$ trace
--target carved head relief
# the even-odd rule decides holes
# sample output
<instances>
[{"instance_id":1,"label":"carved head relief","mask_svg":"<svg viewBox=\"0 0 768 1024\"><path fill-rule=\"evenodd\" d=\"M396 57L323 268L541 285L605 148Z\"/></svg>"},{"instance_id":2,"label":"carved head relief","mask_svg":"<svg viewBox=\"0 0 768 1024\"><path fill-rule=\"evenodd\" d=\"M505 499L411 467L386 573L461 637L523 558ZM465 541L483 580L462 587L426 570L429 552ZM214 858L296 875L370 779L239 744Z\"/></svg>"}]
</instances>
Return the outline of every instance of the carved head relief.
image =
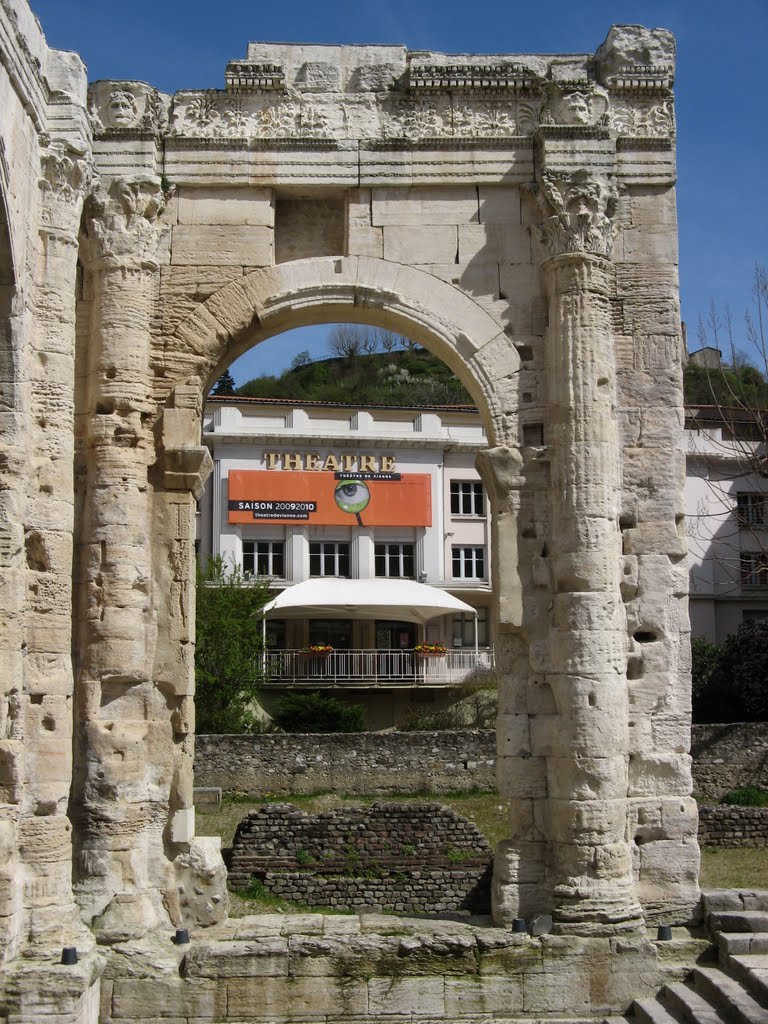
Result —
<instances>
[{"instance_id":1,"label":"carved head relief","mask_svg":"<svg viewBox=\"0 0 768 1024\"><path fill-rule=\"evenodd\" d=\"M109 94L108 102L104 114L105 127L120 128L131 128L136 126L139 116L136 100L132 94L124 90L117 90Z\"/></svg>"},{"instance_id":2,"label":"carved head relief","mask_svg":"<svg viewBox=\"0 0 768 1024\"><path fill-rule=\"evenodd\" d=\"M100 81L92 84L89 90L89 113L94 133L130 131L153 131L162 130L167 121L167 116L164 99L156 90L144 83L138 82Z\"/></svg>"},{"instance_id":3,"label":"carved head relief","mask_svg":"<svg viewBox=\"0 0 768 1024\"><path fill-rule=\"evenodd\" d=\"M590 84L582 88L568 91L559 88L555 89L547 104L547 121L551 124L574 126L592 126L600 123L608 109L608 95L601 87Z\"/></svg>"}]
</instances>

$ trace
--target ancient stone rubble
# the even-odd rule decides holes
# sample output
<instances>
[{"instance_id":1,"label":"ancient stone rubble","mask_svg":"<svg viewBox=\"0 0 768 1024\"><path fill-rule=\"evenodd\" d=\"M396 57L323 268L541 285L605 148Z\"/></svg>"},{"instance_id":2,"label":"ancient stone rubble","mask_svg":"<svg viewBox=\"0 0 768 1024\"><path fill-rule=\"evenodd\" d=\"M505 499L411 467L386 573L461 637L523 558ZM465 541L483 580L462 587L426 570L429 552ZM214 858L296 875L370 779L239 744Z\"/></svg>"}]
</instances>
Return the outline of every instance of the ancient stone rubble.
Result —
<instances>
[{"instance_id":1,"label":"ancient stone rubble","mask_svg":"<svg viewBox=\"0 0 768 1024\"><path fill-rule=\"evenodd\" d=\"M536 957L566 956L581 995L577 1013L622 1008L660 972L644 923L689 921L698 911L696 811L690 792L687 605L683 513L682 393L675 200L674 43L669 32L617 26L594 54L477 56L408 51L398 46L301 46L254 43L225 69L224 88L164 95L142 82L88 82L79 56L50 49L25 0L2 0L0 7L0 315L3 321L0 487L0 851L1 1020L96 1021L156 1019L243 1020L235 994L221 1004L223 961L201 968L207 924L220 929L227 910L223 868L215 842L196 838L192 800L194 595L192 564L194 507L211 465L199 432L205 390L239 353L292 326L344 319L392 328L429 347L460 376L479 406L491 447L477 456L494 512L501 700L497 773L513 815L494 863L494 918L503 931L516 916L552 915L554 931ZM537 975L519 1006L532 1014L562 1003L563 981L554 970ZM349 1003L321 1000L325 1018L383 1014L370 985ZM263 993L247 1013L297 1019L309 1011ZM167 945L175 927L192 927L197 966ZM460 1012L426 996L416 1015ZM63 946L78 946L78 966L57 965Z\"/></svg>"}]
</instances>

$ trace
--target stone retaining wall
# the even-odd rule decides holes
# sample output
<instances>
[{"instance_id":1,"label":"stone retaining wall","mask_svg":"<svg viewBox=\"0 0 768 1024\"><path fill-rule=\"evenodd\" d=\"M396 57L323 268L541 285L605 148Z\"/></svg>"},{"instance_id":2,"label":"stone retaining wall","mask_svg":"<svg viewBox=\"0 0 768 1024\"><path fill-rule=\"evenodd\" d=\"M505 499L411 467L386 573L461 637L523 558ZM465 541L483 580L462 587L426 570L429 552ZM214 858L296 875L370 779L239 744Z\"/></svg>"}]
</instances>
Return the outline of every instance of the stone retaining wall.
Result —
<instances>
[{"instance_id":1,"label":"stone retaining wall","mask_svg":"<svg viewBox=\"0 0 768 1024\"><path fill-rule=\"evenodd\" d=\"M375 804L368 808L341 808L311 816L288 804L270 804L246 816L238 826L234 841L229 879L234 888L245 888L256 878L273 895L314 906L388 909L403 912L449 912L489 913L492 849L475 825L440 804Z\"/></svg>"},{"instance_id":2,"label":"stone retaining wall","mask_svg":"<svg viewBox=\"0 0 768 1024\"><path fill-rule=\"evenodd\" d=\"M694 725L692 729L692 744L694 791L700 803L717 803L726 792L751 784L768 789L768 722Z\"/></svg>"},{"instance_id":3,"label":"stone retaining wall","mask_svg":"<svg viewBox=\"0 0 768 1024\"><path fill-rule=\"evenodd\" d=\"M710 846L763 848L768 847L768 807L749 807L729 806L701 807L699 809L699 840L702 845Z\"/></svg>"},{"instance_id":4,"label":"stone retaining wall","mask_svg":"<svg viewBox=\"0 0 768 1024\"><path fill-rule=\"evenodd\" d=\"M495 789L496 736L493 730L461 730L423 733L275 734L235 736L204 735L196 737L195 786L220 787L224 793L240 792L258 794L290 795L330 791L354 794L429 793Z\"/></svg>"},{"instance_id":5,"label":"stone retaining wall","mask_svg":"<svg viewBox=\"0 0 768 1024\"><path fill-rule=\"evenodd\" d=\"M375 794L491 790L495 788L496 738L493 730L459 730L422 733L323 734L319 735L273 734L246 736L198 736L196 740L195 785L220 787L225 792L286 795L327 791ZM692 726L694 792L702 803L716 803L729 790L752 783L768 788L768 723L736 723Z\"/></svg>"}]
</instances>

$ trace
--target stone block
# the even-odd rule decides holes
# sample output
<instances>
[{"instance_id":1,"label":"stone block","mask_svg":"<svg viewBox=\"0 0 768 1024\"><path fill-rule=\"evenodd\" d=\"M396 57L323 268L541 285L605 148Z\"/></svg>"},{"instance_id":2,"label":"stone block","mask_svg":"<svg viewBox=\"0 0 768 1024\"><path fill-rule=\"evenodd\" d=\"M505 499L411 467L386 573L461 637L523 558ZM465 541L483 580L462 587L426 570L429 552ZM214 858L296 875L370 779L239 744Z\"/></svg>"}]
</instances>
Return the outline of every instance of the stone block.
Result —
<instances>
[{"instance_id":1,"label":"stone block","mask_svg":"<svg viewBox=\"0 0 768 1024\"><path fill-rule=\"evenodd\" d=\"M371 223L375 226L397 226L404 225L424 228L437 225L453 225L478 223L478 200L476 188L470 186L426 187L409 189L397 188L372 188Z\"/></svg>"},{"instance_id":2,"label":"stone block","mask_svg":"<svg viewBox=\"0 0 768 1024\"><path fill-rule=\"evenodd\" d=\"M380 978L371 978L368 983L368 1012L372 1015L436 1016L441 1017L445 1014L445 983L443 978L408 978L404 979Z\"/></svg>"},{"instance_id":3,"label":"stone block","mask_svg":"<svg viewBox=\"0 0 768 1024\"><path fill-rule=\"evenodd\" d=\"M521 1011L523 1007L523 981L521 976L512 977L485 975L480 983L474 980L445 978L445 1012L448 1018L452 1020L480 1015L509 1015Z\"/></svg>"},{"instance_id":4,"label":"stone block","mask_svg":"<svg viewBox=\"0 0 768 1024\"><path fill-rule=\"evenodd\" d=\"M520 188L507 186L479 186L479 219L481 224L523 224Z\"/></svg>"},{"instance_id":5,"label":"stone block","mask_svg":"<svg viewBox=\"0 0 768 1024\"><path fill-rule=\"evenodd\" d=\"M155 976L140 978L118 978L114 983L112 998L111 1016L113 1020L133 1022L139 1019L156 1017L160 1020L170 1015L182 1015L182 1019L223 1020L228 1015L227 1000L227 984L214 980L171 980Z\"/></svg>"},{"instance_id":6,"label":"stone block","mask_svg":"<svg viewBox=\"0 0 768 1024\"><path fill-rule=\"evenodd\" d=\"M294 977L230 978L226 984L227 1007L226 1012L230 1019L245 1020L252 1018L255 1007L261 1019L285 1019L287 1013L301 1020L336 1015L341 1007L348 1016L363 1015L368 1012L368 991L365 981L347 981L324 977Z\"/></svg>"},{"instance_id":7,"label":"stone block","mask_svg":"<svg viewBox=\"0 0 768 1024\"><path fill-rule=\"evenodd\" d=\"M523 979L523 1009L526 1013L540 1015L567 1014L571 1016L589 1015L591 1005L589 969L587 963L583 963L580 970L569 970L563 965L552 964L552 971L545 969L542 973L526 974Z\"/></svg>"},{"instance_id":8,"label":"stone block","mask_svg":"<svg viewBox=\"0 0 768 1024\"><path fill-rule=\"evenodd\" d=\"M288 977L288 941L286 937L271 936L252 941L230 941L210 940L201 935L186 953L183 964L183 976L188 979L234 979L276 977Z\"/></svg>"},{"instance_id":9,"label":"stone block","mask_svg":"<svg viewBox=\"0 0 768 1024\"><path fill-rule=\"evenodd\" d=\"M190 188L182 186L178 193L178 223L184 225L203 225L264 226L270 228L274 226L274 211L273 194L271 189L252 188L236 188L224 186Z\"/></svg>"},{"instance_id":10,"label":"stone block","mask_svg":"<svg viewBox=\"0 0 768 1024\"><path fill-rule=\"evenodd\" d=\"M202 264L210 266L233 265L253 267L272 265L273 232L270 228L262 226L212 225L186 225L180 224L173 229L172 264L192 266Z\"/></svg>"},{"instance_id":11,"label":"stone block","mask_svg":"<svg viewBox=\"0 0 768 1024\"><path fill-rule=\"evenodd\" d=\"M531 240L529 229L520 225L511 223L499 224L485 224L460 225L458 230L459 258L460 263L479 263L483 262L515 264L530 264L532 259Z\"/></svg>"},{"instance_id":12,"label":"stone block","mask_svg":"<svg viewBox=\"0 0 768 1024\"><path fill-rule=\"evenodd\" d=\"M392 262L416 265L455 262L458 254L457 227L445 225L426 229L422 226L388 226L383 228L383 244L384 258Z\"/></svg>"},{"instance_id":13,"label":"stone block","mask_svg":"<svg viewBox=\"0 0 768 1024\"><path fill-rule=\"evenodd\" d=\"M508 799L531 798L543 797L547 795L546 767L546 760L541 757L509 757L505 756L499 758L497 764L497 774L499 791L502 796Z\"/></svg>"}]
</instances>

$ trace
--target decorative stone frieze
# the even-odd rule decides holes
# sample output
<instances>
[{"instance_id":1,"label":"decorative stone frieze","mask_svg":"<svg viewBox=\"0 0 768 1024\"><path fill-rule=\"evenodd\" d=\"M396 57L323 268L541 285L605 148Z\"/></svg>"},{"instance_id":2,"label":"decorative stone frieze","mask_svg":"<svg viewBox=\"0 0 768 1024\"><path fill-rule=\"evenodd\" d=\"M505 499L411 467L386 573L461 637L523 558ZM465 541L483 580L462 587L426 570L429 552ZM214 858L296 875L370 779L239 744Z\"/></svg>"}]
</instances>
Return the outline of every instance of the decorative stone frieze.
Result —
<instances>
[{"instance_id":1,"label":"decorative stone frieze","mask_svg":"<svg viewBox=\"0 0 768 1024\"><path fill-rule=\"evenodd\" d=\"M247 61L231 61L226 65L225 76L226 91L230 93L243 94L260 91L266 91L285 90L285 73L283 67L277 63L266 63Z\"/></svg>"}]
</instances>

